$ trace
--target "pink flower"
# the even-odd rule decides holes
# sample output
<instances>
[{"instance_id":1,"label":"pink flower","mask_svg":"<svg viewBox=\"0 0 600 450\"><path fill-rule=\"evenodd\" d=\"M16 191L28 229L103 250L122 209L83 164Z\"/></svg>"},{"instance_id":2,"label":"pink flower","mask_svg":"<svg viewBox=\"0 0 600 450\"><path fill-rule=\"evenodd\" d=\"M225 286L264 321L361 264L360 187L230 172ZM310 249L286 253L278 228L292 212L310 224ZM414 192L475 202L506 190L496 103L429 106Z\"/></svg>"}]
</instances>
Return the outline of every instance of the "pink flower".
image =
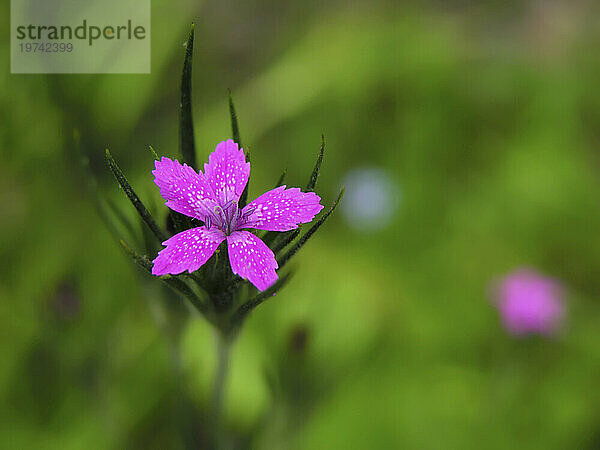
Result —
<instances>
[{"instance_id":1,"label":"pink flower","mask_svg":"<svg viewBox=\"0 0 600 450\"><path fill-rule=\"evenodd\" d=\"M218 144L202 171L197 172L191 167L165 157L155 163L156 169L152 172L162 197L167 200L166 205L173 210L204 222L203 226L185 230L162 243L167 247L160 251L153 263L152 273L156 275L177 274L185 271L194 272L207 262L222 242L226 239L232 272L249 281L261 291L271 286L278 278L276 271L278 264L272 251L260 238L245 229L253 229L273 231L285 231L297 228L300 223L310 222L321 210L320 197L312 192L304 193L298 188L278 187L263 194L240 210L238 201L248 181L251 163L246 162L243 150L231 139Z\"/></svg>"},{"instance_id":2,"label":"pink flower","mask_svg":"<svg viewBox=\"0 0 600 450\"><path fill-rule=\"evenodd\" d=\"M532 269L520 269L511 273L502 279L496 293L496 301L501 317L504 326L509 333L516 335L540 334L547 335L553 335L559 330L563 322L565 313L563 298L563 290L559 282L553 279L545 277Z\"/></svg>"}]
</instances>

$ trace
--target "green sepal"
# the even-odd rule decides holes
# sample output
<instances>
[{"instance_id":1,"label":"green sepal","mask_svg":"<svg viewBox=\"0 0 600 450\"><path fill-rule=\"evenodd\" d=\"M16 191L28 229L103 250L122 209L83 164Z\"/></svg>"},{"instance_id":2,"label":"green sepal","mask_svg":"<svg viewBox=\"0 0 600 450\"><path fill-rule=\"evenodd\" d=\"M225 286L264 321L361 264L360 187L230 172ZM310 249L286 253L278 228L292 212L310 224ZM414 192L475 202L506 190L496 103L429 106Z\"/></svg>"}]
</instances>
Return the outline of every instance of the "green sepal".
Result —
<instances>
[{"instance_id":1,"label":"green sepal","mask_svg":"<svg viewBox=\"0 0 600 450\"><path fill-rule=\"evenodd\" d=\"M106 157L109 167L111 170L117 181L126 194L130 201L136 209L140 216L152 231L158 240L161 242L165 241L168 237L157 224L155 220L129 184L125 176L107 148L106 151Z\"/></svg>"},{"instance_id":2,"label":"green sepal","mask_svg":"<svg viewBox=\"0 0 600 450\"><path fill-rule=\"evenodd\" d=\"M295 254L321 226L328 218L336 208L344 194L344 188L342 188L336 200L333 204L328 210L300 239L297 243L280 258L279 257L277 261L281 269L284 266L290 258L294 256Z\"/></svg>"},{"instance_id":3,"label":"green sepal","mask_svg":"<svg viewBox=\"0 0 600 450\"><path fill-rule=\"evenodd\" d=\"M183 161L193 168L196 168L196 155L192 114L192 100L191 96L192 82L192 62L194 38L194 23L192 23L190 32L185 47L185 56L181 79L180 125L180 151Z\"/></svg>"}]
</instances>

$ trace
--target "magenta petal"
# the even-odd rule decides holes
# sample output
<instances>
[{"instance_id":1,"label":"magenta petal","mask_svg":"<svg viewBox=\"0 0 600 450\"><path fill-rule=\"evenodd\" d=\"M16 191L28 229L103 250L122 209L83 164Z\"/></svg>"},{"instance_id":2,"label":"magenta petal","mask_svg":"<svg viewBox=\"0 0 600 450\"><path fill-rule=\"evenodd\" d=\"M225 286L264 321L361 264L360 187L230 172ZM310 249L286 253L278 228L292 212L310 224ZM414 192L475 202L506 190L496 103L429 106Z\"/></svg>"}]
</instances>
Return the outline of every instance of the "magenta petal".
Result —
<instances>
[{"instance_id":1,"label":"magenta petal","mask_svg":"<svg viewBox=\"0 0 600 450\"><path fill-rule=\"evenodd\" d=\"M310 222L316 214L320 212L323 207L320 203L320 197L313 192L304 193L298 188L292 188L286 189L285 185L274 189L265 193L248 204L242 211L242 216L246 218L244 224L239 228L254 228L262 230L277 231L285 231L297 228L298 224Z\"/></svg>"},{"instance_id":2,"label":"magenta petal","mask_svg":"<svg viewBox=\"0 0 600 450\"><path fill-rule=\"evenodd\" d=\"M188 216L203 220L206 216L212 212L217 203L213 192L205 177L201 172L197 172L191 167L185 164L181 165L178 161L164 157L159 161L154 162L156 169L152 172L155 177L155 183L160 189L161 196L167 201L166 205L173 210Z\"/></svg>"},{"instance_id":3,"label":"magenta petal","mask_svg":"<svg viewBox=\"0 0 600 450\"><path fill-rule=\"evenodd\" d=\"M225 234L221 231L215 228L208 230L203 226L184 231L175 235L162 243L167 247L161 250L153 262L152 273L155 275L178 274L187 270L191 273L199 269L213 254L219 245L225 238Z\"/></svg>"},{"instance_id":4,"label":"magenta petal","mask_svg":"<svg viewBox=\"0 0 600 450\"><path fill-rule=\"evenodd\" d=\"M278 278L277 274L275 270L278 266L273 253L258 237L247 231L236 231L227 237L229 258L233 273L251 282L258 289L263 291L272 285Z\"/></svg>"},{"instance_id":5,"label":"magenta petal","mask_svg":"<svg viewBox=\"0 0 600 450\"><path fill-rule=\"evenodd\" d=\"M214 152L210 154L208 163L204 165L205 173L206 178L215 193L218 200L222 206L232 200L237 202L243 191L248 181L250 170L250 163L245 162L245 156L243 152L233 140L230 139L217 144Z\"/></svg>"}]
</instances>

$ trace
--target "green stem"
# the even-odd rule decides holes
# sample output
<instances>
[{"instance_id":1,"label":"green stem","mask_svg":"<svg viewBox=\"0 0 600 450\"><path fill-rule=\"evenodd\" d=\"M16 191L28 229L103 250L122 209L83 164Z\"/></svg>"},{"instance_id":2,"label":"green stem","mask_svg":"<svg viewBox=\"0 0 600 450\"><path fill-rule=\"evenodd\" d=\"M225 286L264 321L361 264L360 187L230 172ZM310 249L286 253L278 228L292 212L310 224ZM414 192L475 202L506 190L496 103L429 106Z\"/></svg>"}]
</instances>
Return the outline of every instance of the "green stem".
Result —
<instances>
[{"instance_id":1,"label":"green stem","mask_svg":"<svg viewBox=\"0 0 600 450\"><path fill-rule=\"evenodd\" d=\"M219 330L216 333L216 367L212 391L210 412L213 425L214 446L216 449L223 448L224 444L223 439L223 426L222 422L223 404L226 382L229 366L230 351L232 342L230 338Z\"/></svg>"}]
</instances>

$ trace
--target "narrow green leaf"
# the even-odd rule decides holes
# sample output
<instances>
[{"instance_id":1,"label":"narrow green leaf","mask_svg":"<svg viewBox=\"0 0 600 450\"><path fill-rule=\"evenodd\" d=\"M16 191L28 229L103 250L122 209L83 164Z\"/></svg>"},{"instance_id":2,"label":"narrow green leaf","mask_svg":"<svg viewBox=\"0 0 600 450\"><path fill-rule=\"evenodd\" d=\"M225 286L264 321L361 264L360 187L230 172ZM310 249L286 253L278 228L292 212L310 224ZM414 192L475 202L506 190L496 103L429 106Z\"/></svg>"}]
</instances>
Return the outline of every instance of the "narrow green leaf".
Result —
<instances>
[{"instance_id":1,"label":"narrow green leaf","mask_svg":"<svg viewBox=\"0 0 600 450\"><path fill-rule=\"evenodd\" d=\"M106 157L109 167L119 184L122 188L133 205L136 209L138 213L160 242L165 241L168 237L157 224L152 216L132 188L118 165L113 158L108 149L106 149Z\"/></svg>"},{"instance_id":2,"label":"narrow green leaf","mask_svg":"<svg viewBox=\"0 0 600 450\"><path fill-rule=\"evenodd\" d=\"M240 327L246 317L258 306L266 300L276 294L280 289L284 287L291 278L294 272L290 272L279 278L270 288L257 294L256 296L240 306L232 316L231 321L231 330L234 331Z\"/></svg>"},{"instance_id":3,"label":"narrow green leaf","mask_svg":"<svg viewBox=\"0 0 600 450\"><path fill-rule=\"evenodd\" d=\"M294 256L295 254L308 240L320 227L327 219L336 208L340 201L343 196L344 188L342 188L335 202L329 209L300 239L291 249L280 258L278 258L278 262L280 269L284 266L290 258Z\"/></svg>"},{"instance_id":4,"label":"narrow green leaf","mask_svg":"<svg viewBox=\"0 0 600 450\"><path fill-rule=\"evenodd\" d=\"M175 277L169 276L165 276L156 277L159 279L173 290L183 295L190 300L195 307L203 314L205 314L209 311L204 303L190 287L183 281ZM121 239L120 243L123 248L133 260L147 272L152 275L152 263L147 255L141 255L129 246L125 241Z\"/></svg>"},{"instance_id":5,"label":"narrow green leaf","mask_svg":"<svg viewBox=\"0 0 600 450\"><path fill-rule=\"evenodd\" d=\"M233 140L237 143L240 148L242 148L242 144L240 135L238 122L235 108L230 89L228 93L228 98L229 108L231 120L232 136ZM248 197L249 181L245 187L240 197L239 204L240 208L243 208L247 203ZM250 162L250 155L248 149L244 149L244 153L246 158L246 161Z\"/></svg>"},{"instance_id":6,"label":"narrow green leaf","mask_svg":"<svg viewBox=\"0 0 600 450\"><path fill-rule=\"evenodd\" d=\"M181 81L180 123L180 150L183 161L192 167L196 168L196 156L192 115L192 101L191 96L192 80L192 62L194 38L194 24L192 23L191 29L185 47L185 55Z\"/></svg>"},{"instance_id":7,"label":"narrow green leaf","mask_svg":"<svg viewBox=\"0 0 600 450\"><path fill-rule=\"evenodd\" d=\"M242 144L240 136L238 122L234 104L232 99L231 90L229 90L228 94L229 108L231 119L232 136L234 141L242 148Z\"/></svg>"},{"instance_id":8,"label":"narrow green leaf","mask_svg":"<svg viewBox=\"0 0 600 450\"><path fill-rule=\"evenodd\" d=\"M324 135L321 135L321 144L318 156L310 178L308 183L306 186L306 191L313 191L316 185L318 178L323 158L324 154L325 144L325 139Z\"/></svg>"}]
</instances>

